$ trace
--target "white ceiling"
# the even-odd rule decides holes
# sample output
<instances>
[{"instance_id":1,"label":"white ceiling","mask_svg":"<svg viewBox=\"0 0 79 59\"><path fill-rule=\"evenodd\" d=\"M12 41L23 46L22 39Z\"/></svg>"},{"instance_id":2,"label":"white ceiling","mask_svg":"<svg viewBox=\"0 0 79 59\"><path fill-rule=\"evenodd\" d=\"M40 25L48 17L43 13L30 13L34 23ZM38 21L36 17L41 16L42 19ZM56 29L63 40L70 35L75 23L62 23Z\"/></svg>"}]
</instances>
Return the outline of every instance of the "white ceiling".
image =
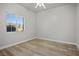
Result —
<instances>
[{"instance_id":1,"label":"white ceiling","mask_svg":"<svg viewBox=\"0 0 79 59\"><path fill-rule=\"evenodd\" d=\"M45 9L42 7L35 8L36 4L37 3L23 3L19 4L26 8L34 12L39 12L49 9L53 8L64 5L67 5L69 3L44 3L46 7L46 9Z\"/></svg>"}]
</instances>

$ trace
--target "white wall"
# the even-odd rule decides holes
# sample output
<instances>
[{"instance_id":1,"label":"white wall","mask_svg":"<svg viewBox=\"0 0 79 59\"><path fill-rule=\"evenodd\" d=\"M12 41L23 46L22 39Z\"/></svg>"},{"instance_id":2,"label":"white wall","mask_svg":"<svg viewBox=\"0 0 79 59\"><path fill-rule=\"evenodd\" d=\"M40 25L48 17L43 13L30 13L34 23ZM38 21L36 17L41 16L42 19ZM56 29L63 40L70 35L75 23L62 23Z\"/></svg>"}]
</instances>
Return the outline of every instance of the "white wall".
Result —
<instances>
[{"instance_id":1,"label":"white wall","mask_svg":"<svg viewBox=\"0 0 79 59\"><path fill-rule=\"evenodd\" d=\"M79 4L77 4L77 21L76 25L77 25L76 31L77 37L76 35L77 39L76 37L77 40L76 43L77 41L77 45L79 49Z\"/></svg>"},{"instance_id":2,"label":"white wall","mask_svg":"<svg viewBox=\"0 0 79 59\"><path fill-rule=\"evenodd\" d=\"M0 47L2 47L12 44L22 41L26 40L31 39L34 37L35 29L35 13L32 12L17 4L1 4L0 7ZM5 12L7 10L14 12L16 15L20 16L24 16L24 22L25 20L24 26L25 24L24 31L22 32L6 32L6 25Z\"/></svg>"},{"instance_id":3,"label":"white wall","mask_svg":"<svg viewBox=\"0 0 79 59\"><path fill-rule=\"evenodd\" d=\"M76 10L76 5L74 4L70 4L68 5L61 6L54 8L53 8L49 10L41 12L37 14L37 34L38 38L47 38L52 40L61 41L72 43L76 43L75 34L75 17L76 13L75 8Z\"/></svg>"}]
</instances>

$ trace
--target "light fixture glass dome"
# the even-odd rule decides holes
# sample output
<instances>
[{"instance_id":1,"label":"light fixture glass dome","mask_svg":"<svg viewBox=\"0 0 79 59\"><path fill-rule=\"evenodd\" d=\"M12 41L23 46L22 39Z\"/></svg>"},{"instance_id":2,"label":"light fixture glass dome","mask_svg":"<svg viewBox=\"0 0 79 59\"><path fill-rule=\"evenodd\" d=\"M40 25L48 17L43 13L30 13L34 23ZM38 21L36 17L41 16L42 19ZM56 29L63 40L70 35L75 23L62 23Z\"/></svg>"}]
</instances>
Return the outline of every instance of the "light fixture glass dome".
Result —
<instances>
[{"instance_id":1,"label":"light fixture glass dome","mask_svg":"<svg viewBox=\"0 0 79 59\"><path fill-rule=\"evenodd\" d=\"M46 8L44 4L45 3L37 3L35 7L35 8L40 7Z\"/></svg>"}]
</instances>

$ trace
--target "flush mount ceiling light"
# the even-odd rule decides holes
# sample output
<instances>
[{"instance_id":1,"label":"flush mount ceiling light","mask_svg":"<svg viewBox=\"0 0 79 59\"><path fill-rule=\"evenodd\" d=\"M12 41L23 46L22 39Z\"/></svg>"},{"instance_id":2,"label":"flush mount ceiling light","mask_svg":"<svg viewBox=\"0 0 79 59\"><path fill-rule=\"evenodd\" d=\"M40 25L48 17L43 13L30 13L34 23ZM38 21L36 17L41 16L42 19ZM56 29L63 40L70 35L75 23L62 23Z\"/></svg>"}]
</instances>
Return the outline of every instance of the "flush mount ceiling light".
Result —
<instances>
[{"instance_id":1,"label":"flush mount ceiling light","mask_svg":"<svg viewBox=\"0 0 79 59\"><path fill-rule=\"evenodd\" d=\"M44 4L45 3L37 3L35 7L35 8L39 7L43 7L45 10L46 8Z\"/></svg>"}]
</instances>

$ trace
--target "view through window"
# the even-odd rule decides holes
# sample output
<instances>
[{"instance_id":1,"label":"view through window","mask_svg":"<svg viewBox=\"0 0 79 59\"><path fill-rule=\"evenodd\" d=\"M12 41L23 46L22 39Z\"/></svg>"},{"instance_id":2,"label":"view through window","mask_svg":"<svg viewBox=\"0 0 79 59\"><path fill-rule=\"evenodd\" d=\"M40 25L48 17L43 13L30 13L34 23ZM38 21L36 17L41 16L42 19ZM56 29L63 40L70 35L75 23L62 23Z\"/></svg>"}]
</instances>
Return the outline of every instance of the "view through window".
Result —
<instances>
[{"instance_id":1,"label":"view through window","mask_svg":"<svg viewBox=\"0 0 79 59\"><path fill-rule=\"evenodd\" d=\"M13 32L20 31L20 32L24 30L24 18L21 16L17 16L13 13L10 12L6 13L7 26L7 32Z\"/></svg>"}]
</instances>

